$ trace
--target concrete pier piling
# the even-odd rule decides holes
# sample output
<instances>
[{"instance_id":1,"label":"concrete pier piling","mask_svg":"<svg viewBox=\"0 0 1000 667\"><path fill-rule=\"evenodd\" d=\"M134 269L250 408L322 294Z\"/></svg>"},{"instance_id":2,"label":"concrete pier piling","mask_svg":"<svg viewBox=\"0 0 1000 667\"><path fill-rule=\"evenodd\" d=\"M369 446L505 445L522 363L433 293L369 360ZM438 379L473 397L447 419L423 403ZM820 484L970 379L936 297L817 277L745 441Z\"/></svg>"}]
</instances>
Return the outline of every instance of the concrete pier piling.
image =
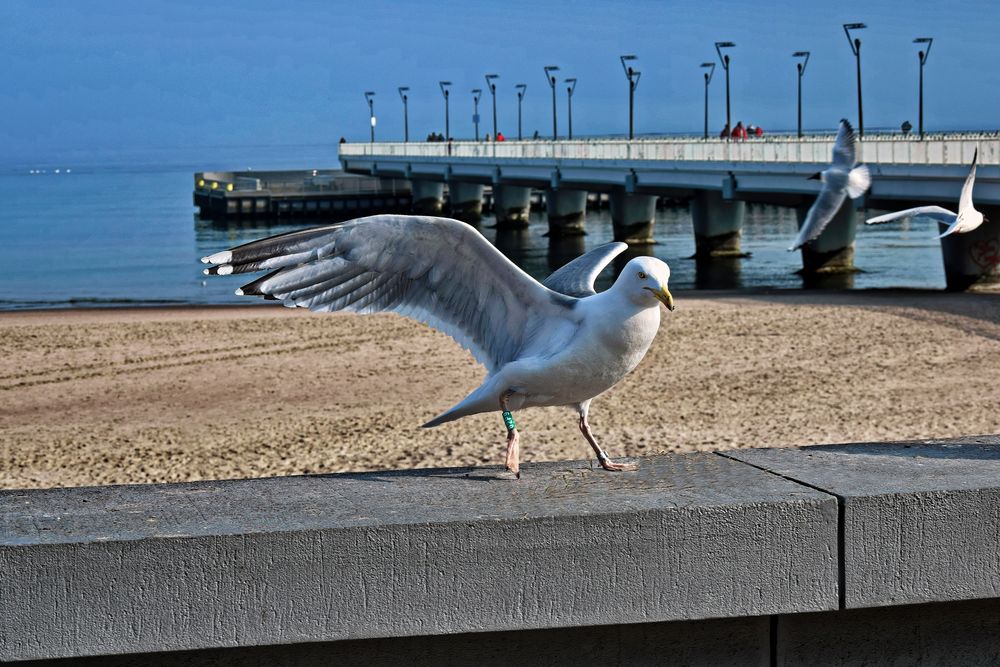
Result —
<instances>
[{"instance_id":1,"label":"concrete pier piling","mask_svg":"<svg viewBox=\"0 0 1000 667\"><path fill-rule=\"evenodd\" d=\"M692 217L696 248L695 258L701 260L713 258L735 258L748 256L740 250L741 233L746 211L746 202L742 201L724 199L722 192L711 190L697 190L690 202L690 211Z\"/></svg>"},{"instance_id":2,"label":"concrete pier piling","mask_svg":"<svg viewBox=\"0 0 1000 667\"><path fill-rule=\"evenodd\" d=\"M817 239L801 248L802 262L802 273L807 275L818 274L846 274L855 272L854 259L854 244L859 215L852 200L848 199ZM803 224L809 209L808 205L796 206L796 215L799 229Z\"/></svg>"},{"instance_id":3,"label":"concrete pier piling","mask_svg":"<svg viewBox=\"0 0 1000 667\"><path fill-rule=\"evenodd\" d=\"M614 240L626 242L631 245L646 245L655 243L653 236L656 208L657 195L640 194L627 192L624 187L618 187L612 190L610 201L614 236Z\"/></svg>"},{"instance_id":4,"label":"concrete pier piling","mask_svg":"<svg viewBox=\"0 0 1000 667\"><path fill-rule=\"evenodd\" d=\"M960 291L968 289L1000 289L1000 207L985 207L979 207L989 221L971 232L963 234L953 234L941 239L941 246L944 265L947 289L951 291ZM939 223L939 230L943 233L948 227Z\"/></svg>"},{"instance_id":5,"label":"concrete pier piling","mask_svg":"<svg viewBox=\"0 0 1000 667\"><path fill-rule=\"evenodd\" d=\"M439 215L443 212L444 184L441 182L418 179L412 179L411 184L413 212L419 215Z\"/></svg>"},{"instance_id":6,"label":"concrete pier piling","mask_svg":"<svg viewBox=\"0 0 1000 667\"><path fill-rule=\"evenodd\" d=\"M556 189L548 188L545 194L546 205L549 228L549 236L576 236L585 234L585 215L587 203L587 194L586 190Z\"/></svg>"},{"instance_id":7,"label":"concrete pier piling","mask_svg":"<svg viewBox=\"0 0 1000 667\"><path fill-rule=\"evenodd\" d=\"M528 227L532 191L531 187L506 184L496 184L494 188L494 213L497 227L503 229L522 229Z\"/></svg>"},{"instance_id":8,"label":"concrete pier piling","mask_svg":"<svg viewBox=\"0 0 1000 667\"><path fill-rule=\"evenodd\" d=\"M453 218L472 224L477 224L481 221L483 209L483 196L484 188L483 184L457 181L450 181L448 185L449 189L450 213Z\"/></svg>"}]
</instances>

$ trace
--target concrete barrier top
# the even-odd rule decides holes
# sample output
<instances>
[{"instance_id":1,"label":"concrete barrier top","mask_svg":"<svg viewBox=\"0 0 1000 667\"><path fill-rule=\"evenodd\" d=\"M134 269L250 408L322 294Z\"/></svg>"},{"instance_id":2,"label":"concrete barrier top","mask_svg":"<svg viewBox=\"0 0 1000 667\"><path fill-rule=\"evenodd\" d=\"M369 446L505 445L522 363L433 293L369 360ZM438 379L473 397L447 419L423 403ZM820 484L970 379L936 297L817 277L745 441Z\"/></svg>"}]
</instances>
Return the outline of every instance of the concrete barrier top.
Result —
<instances>
[{"instance_id":1,"label":"concrete barrier top","mask_svg":"<svg viewBox=\"0 0 1000 667\"><path fill-rule=\"evenodd\" d=\"M0 491L0 545L58 544L244 534L460 522L524 521L533 519L613 515L684 508L735 507L753 504L811 501L827 497L815 491L709 453L646 458L638 471L627 475L609 475L595 465L581 461L534 464L520 481L503 470L484 468L426 469L167 484Z\"/></svg>"},{"instance_id":2,"label":"concrete barrier top","mask_svg":"<svg viewBox=\"0 0 1000 667\"><path fill-rule=\"evenodd\" d=\"M758 616L1000 596L1000 436L938 442L869 444L668 455L641 459L639 471L612 475L581 461L527 465L519 482L497 468L398 471L182 484L0 491L0 661L376 638Z\"/></svg>"},{"instance_id":3,"label":"concrete barrier top","mask_svg":"<svg viewBox=\"0 0 1000 667\"><path fill-rule=\"evenodd\" d=\"M154 486L0 492L0 660L90 655L641 622L825 610L837 607L836 502L831 496L736 461L708 453L642 458L638 472L612 475L583 462L526 465L520 482L495 469L463 469L333 475Z\"/></svg>"}]
</instances>

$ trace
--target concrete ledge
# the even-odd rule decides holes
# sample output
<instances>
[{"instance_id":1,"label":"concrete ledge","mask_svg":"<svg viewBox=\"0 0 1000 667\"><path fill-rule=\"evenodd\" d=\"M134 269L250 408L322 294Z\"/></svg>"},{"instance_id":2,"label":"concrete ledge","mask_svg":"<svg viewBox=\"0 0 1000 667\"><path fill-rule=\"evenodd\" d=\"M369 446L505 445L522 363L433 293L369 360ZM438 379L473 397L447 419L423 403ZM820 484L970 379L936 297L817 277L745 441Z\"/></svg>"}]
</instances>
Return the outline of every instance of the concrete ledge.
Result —
<instances>
[{"instance_id":1,"label":"concrete ledge","mask_svg":"<svg viewBox=\"0 0 1000 667\"><path fill-rule=\"evenodd\" d=\"M741 450L726 455L839 497L841 511L842 607L851 608L1000 597L1000 436L984 436L946 441L818 446L795 449Z\"/></svg>"},{"instance_id":2,"label":"concrete ledge","mask_svg":"<svg viewBox=\"0 0 1000 667\"><path fill-rule=\"evenodd\" d=\"M520 483L491 468L318 476L172 485L0 492L0 659L13 660L358 639L751 616L832 609L837 607L837 505L833 497L725 457L703 453L642 459L639 472L610 475L581 462L527 465Z\"/></svg>"},{"instance_id":3,"label":"concrete ledge","mask_svg":"<svg viewBox=\"0 0 1000 667\"><path fill-rule=\"evenodd\" d=\"M443 469L165 485L0 492L0 661L72 658L80 664L327 664L331 660L376 664L510 664L656 663L665 655L686 664L901 664L993 660L1000 647L1000 436L942 441L845 445L663 456L641 459L639 472L611 475L580 462L527 465L520 483L498 469Z\"/></svg>"}]
</instances>

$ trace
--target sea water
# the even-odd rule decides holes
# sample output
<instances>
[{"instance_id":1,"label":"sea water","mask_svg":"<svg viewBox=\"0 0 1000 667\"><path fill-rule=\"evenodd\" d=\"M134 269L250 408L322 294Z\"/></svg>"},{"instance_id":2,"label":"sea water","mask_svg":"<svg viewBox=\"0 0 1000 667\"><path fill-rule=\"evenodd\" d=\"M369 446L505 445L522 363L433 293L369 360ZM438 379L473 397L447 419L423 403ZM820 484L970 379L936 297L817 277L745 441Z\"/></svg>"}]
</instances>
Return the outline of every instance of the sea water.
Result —
<instances>
[{"instance_id":1,"label":"sea water","mask_svg":"<svg viewBox=\"0 0 1000 667\"><path fill-rule=\"evenodd\" d=\"M317 224L322 222L250 221L214 222L200 219L192 202L193 172L210 169L336 169L335 146L304 147L217 147L209 159L198 159L207 149L118 154L99 160L80 155L36 165L0 165L0 264L3 268L0 310L37 308L128 305L248 303L232 293L248 276L204 277L199 257L259 238ZM740 290L836 288L862 289L887 288L943 289L945 282L936 224L920 221L858 228L855 263L861 272L814 282L800 277L801 254L785 250L797 233L793 209L749 204L741 243L749 258L696 263L691 218L685 206L657 209L654 245L630 250L600 277L599 285L608 285L625 260L636 254L651 254L670 263L672 289L731 289ZM586 236L562 239L549 238L544 212L533 212L527 231L498 233L490 215L478 227L487 238L530 275L540 279L579 254L612 239L612 222L607 209L587 211Z\"/></svg>"}]
</instances>

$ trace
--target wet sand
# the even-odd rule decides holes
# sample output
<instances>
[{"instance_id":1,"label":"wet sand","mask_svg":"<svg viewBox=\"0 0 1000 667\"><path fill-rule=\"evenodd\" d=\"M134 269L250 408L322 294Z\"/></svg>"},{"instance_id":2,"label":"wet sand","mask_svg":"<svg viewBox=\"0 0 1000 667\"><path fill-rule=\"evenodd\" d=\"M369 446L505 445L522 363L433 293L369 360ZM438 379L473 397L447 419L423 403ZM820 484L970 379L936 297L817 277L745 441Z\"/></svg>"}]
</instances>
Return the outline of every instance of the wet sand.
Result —
<instances>
[{"instance_id":1,"label":"wet sand","mask_svg":"<svg viewBox=\"0 0 1000 667\"><path fill-rule=\"evenodd\" d=\"M396 316L319 315L269 306L79 310L0 313L0 488L159 482L412 467L501 464L505 431L499 414L480 415L425 431L419 425L461 399L486 375L470 355L444 335ZM593 402L590 421L600 442L614 456L668 452L1000 433L1000 295L886 291L882 292L739 294L679 293L677 312L664 315L660 333L646 358L630 377ZM527 410L517 415L524 461L586 458L590 452L569 409Z\"/></svg>"}]
</instances>

